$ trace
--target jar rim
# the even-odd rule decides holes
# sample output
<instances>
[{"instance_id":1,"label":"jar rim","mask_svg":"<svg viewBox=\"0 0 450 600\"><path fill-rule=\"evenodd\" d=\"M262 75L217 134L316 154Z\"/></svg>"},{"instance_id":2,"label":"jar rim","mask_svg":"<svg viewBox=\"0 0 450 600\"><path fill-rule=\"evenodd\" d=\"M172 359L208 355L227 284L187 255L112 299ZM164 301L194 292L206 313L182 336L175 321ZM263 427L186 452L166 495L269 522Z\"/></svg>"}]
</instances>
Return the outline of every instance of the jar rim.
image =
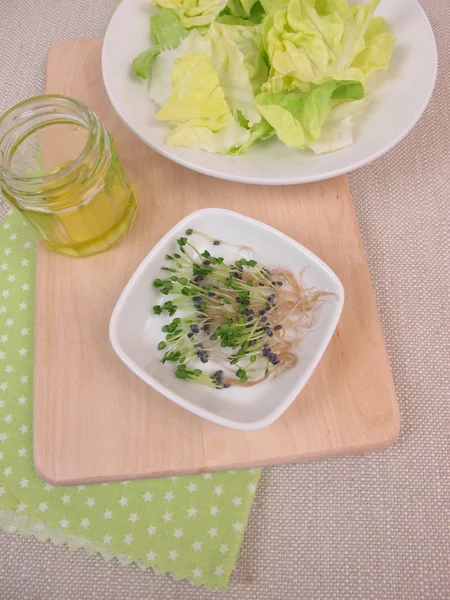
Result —
<instances>
[{"instance_id":1,"label":"jar rim","mask_svg":"<svg viewBox=\"0 0 450 600\"><path fill-rule=\"evenodd\" d=\"M77 171L89 153L93 139L92 129L98 123L98 119L93 111L83 102L77 99L67 96L59 94L43 94L34 96L15 104L0 116L0 126L16 112L19 114L24 113L31 105L37 101L49 101L47 106L51 107L53 100L58 107L58 100L62 101L66 104L71 105L81 112L82 116L86 118L86 123L89 134L82 150L77 157L60 168L57 173L51 173L43 175L27 175L15 173L0 163L0 179L8 180L24 184L38 183L51 185L58 181L61 177L66 177ZM59 106L62 107L61 101Z\"/></svg>"}]
</instances>

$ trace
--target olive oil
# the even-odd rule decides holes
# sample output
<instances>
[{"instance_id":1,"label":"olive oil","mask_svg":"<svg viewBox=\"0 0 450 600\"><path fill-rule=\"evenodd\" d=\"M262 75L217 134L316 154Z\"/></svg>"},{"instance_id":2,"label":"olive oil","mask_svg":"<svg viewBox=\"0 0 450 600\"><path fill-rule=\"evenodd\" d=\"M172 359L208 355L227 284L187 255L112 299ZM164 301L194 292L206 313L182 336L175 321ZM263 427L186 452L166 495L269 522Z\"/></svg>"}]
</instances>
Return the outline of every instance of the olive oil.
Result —
<instances>
[{"instance_id":1,"label":"olive oil","mask_svg":"<svg viewBox=\"0 0 450 600\"><path fill-rule=\"evenodd\" d=\"M83 257L106 250L128 231L136 212L136 200L121 164L113 138L106 131L92 112L80 103L76 103L76 108L80 108L85 120L72 118L65 104L65 115L58 114L52 119L52 112L46 121L42 116L37 123L30 123L29 131L16 137L7 147L10 173L0 172L5 177L0 182L5 196L30 222L47 245L56 252L76 257Z\"/></svg>"},{"instance_id":2,"label":"olive oil","mask_svg":"<svg viewBox=\"0 0 450 600\"><path fill-rule=\"evenodd\" d=\"M113 140L110 135L111 153L111 163L105 178L101 180L99 187L86 186L86 182L82 180L71 186L63 187L58 194L53 193L49 204L60 207L57 211L45 208L45 198L41 208L30 208L22 206L8 193L4 193L7 199L21 211L34 227L44 242L54 251L76 257L82 257L106 250L129 230L136 212L136 201L132 190L123 171ZM67 165L63 164L53 173L62 172Z\"/></svg>"}]
</instances>

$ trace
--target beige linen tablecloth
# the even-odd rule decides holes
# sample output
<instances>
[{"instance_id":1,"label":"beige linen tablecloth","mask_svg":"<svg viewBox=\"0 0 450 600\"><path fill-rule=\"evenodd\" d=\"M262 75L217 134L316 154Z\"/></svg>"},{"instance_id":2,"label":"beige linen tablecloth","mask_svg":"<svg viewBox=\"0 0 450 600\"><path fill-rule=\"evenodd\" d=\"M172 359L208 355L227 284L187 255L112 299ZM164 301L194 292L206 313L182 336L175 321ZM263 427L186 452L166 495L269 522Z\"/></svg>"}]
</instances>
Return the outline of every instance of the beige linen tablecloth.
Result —
<instances>
[{"instance_id":1,"label":"beige linen tablecloth","mask_svg":"<svg viewBox=\"0 0 450 600\"><path fill-rule=\"evenodd\" d=\"M401 600L450 598L450 469L449 341L450 135L450 20L448 0L421 0L436 34L440 56L439 83L427 112L411 134L387 156L349 176L392 365L403 420L400 437L393 448L377 454L265 469L238 564L227 593L212 593L133 566L124 567L62 548L13 535L0 534L0 596L1 600L32 599L147 599L163 600L216 598L251 599ZM43 92L47 47L56 41L102 34L118 0L0 0L0 112L19 100Z\"/></svg>"}]
</instances>

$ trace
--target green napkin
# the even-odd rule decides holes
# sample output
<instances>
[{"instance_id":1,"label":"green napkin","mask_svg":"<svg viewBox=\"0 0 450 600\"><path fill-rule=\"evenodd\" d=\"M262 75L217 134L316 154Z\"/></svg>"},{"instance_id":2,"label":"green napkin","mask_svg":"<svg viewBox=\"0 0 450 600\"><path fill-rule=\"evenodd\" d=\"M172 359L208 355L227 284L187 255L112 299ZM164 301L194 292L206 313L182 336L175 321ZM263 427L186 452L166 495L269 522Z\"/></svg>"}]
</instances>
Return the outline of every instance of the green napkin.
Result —
<instances>
[{"instance_id":1,"label":"green napkin","mask_svg":"<svg viewBox=\"0 0 450 600\"><path fill-rule=\"evenodd\" d=\"M89 553L98 552L106 559L117 557L124 563L134 561L157 572L170 572L174 578L189 578L194 584L217 588L226 587L237 558L260 473L258 469L117 483L71 487L54 487L42 481L35 472L32 453L33 302L34 294L35 233L18 212L12 210L0 226L0 526L5 530L66 543L72 549L85 548Z\"/></svg>"}]
</instances>

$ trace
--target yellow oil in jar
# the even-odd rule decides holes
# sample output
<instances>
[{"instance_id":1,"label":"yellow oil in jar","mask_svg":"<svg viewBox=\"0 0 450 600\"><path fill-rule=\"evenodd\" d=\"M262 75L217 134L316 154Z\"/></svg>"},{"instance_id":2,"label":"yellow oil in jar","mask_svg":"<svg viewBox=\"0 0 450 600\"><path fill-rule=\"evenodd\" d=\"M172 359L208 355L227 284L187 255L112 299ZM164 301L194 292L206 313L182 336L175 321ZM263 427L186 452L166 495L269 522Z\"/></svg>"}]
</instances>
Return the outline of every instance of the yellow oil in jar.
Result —
<instances>
[{"instance_id":1,"label":"yellow oil in jar","mask_svg":"<svg viewBox=\"0 0 450 600\"><path fill-rule=\"evenodd\" d=\"M31 223L45 243L56 252L76 257L83 257L106 250L116 242L129 230L137 209L134 194L122 167L113 138L105 132L105 136L97 141L97 147L75 171L66 176L66 168L85 145L90 133L86 129L66 124L61 124L39 131L39 151L35 153L33 169L33 174L60 175L54 185L47 189L43 188L38 202L25 202L4 190L5 195ZM22 156L20 165L24 163Z\"/></svg>"}]
</instances>

